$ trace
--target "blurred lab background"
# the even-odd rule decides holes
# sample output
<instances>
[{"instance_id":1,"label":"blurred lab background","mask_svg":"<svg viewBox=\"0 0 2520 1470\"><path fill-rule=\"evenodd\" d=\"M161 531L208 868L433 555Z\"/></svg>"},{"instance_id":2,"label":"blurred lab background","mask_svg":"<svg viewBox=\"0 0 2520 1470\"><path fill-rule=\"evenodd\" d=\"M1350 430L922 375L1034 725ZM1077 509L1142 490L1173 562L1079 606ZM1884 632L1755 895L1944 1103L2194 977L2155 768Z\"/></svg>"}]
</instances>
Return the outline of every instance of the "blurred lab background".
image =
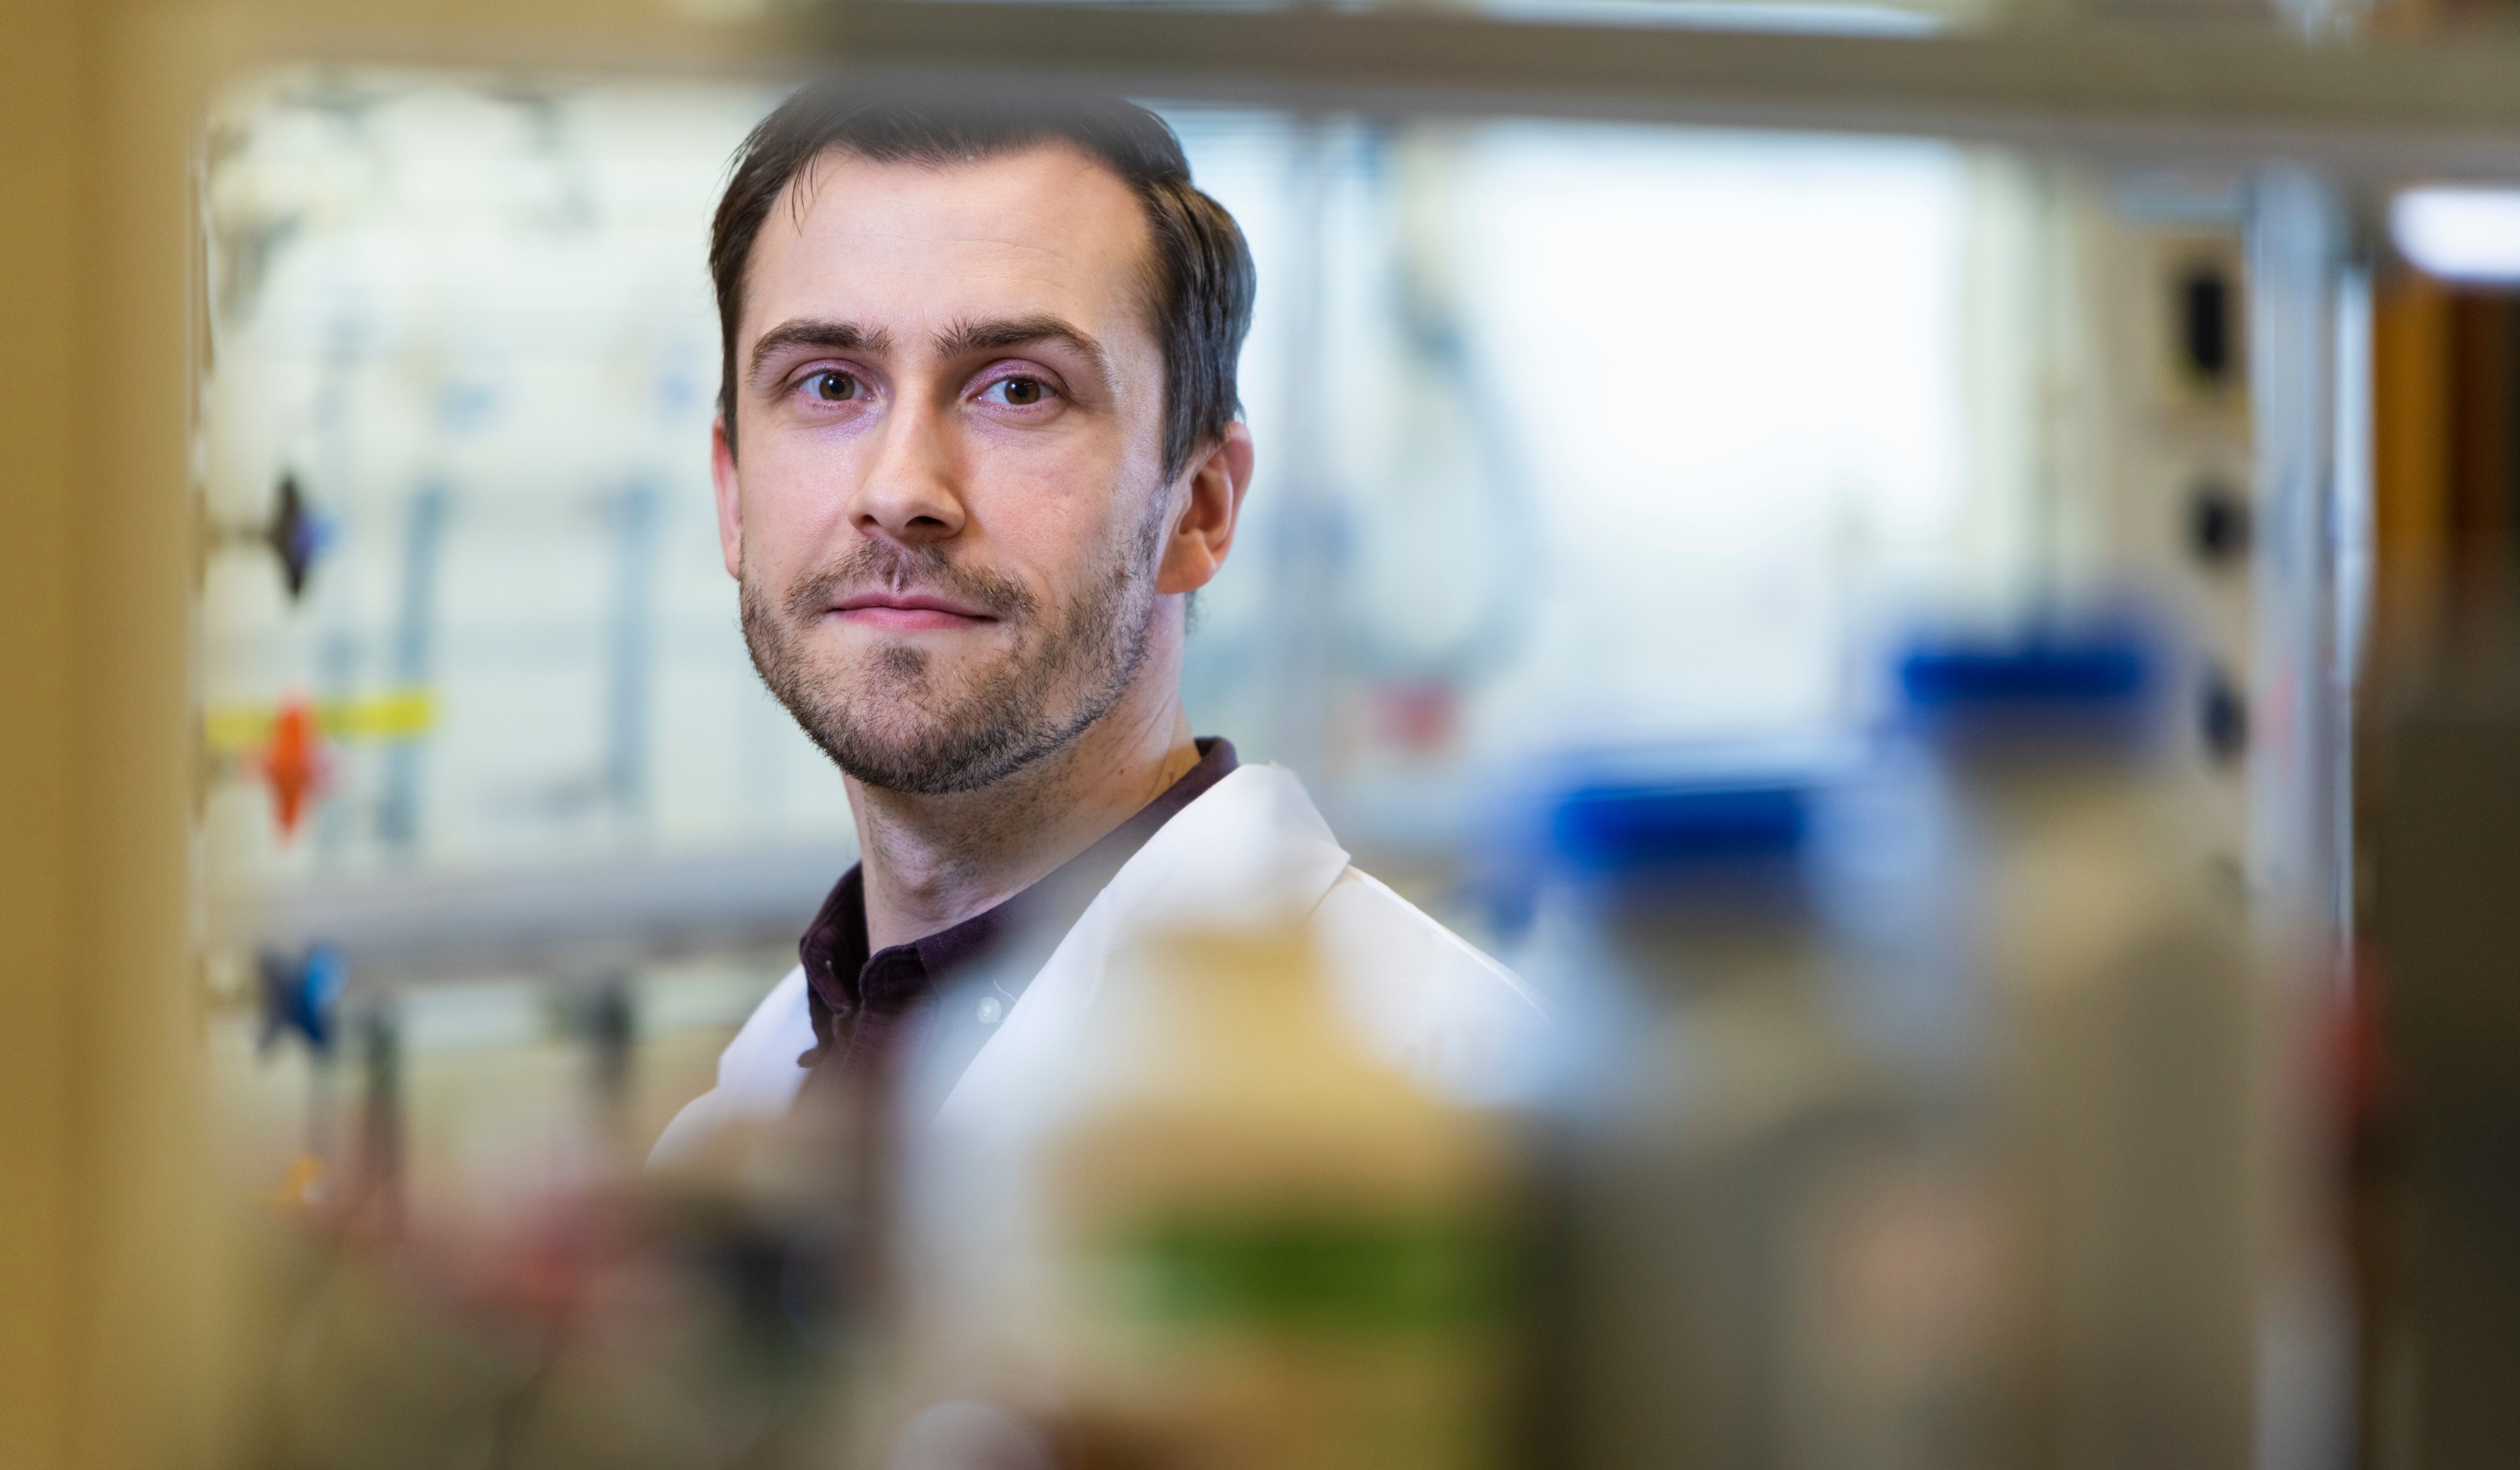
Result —
<instances>
[{"instance_id":1,"label":"blurred lab background","mask_svg":"<svg viewBox=\"0 0 2520 1470\"><path fill-rule=\"evenodd\" d=\"M715 545L705 454L718 369L705 229L742 135L846 27L932 67L1021 7L673 5L613 27L564 5L453 9L401 29L320 6L48 12L24 185L11 1464L2468 1466L2498 1463L2520 1358L2507 998L2517 735L2512 537L2520 531L2520 51L2468 8L1516 4L1397 22L1529 25L1539 81L1483 101L1373 63L1230 85L1164 46L1170 7L1082 13L1249 236L1261 278L1241 368L1259 451L1244 530L1192 635L1193 723L1298 772L1360 865L1515 968L1556 1017L1548 1051L1476 1096L1400 1102L1358 1083L1352 1134L1306 1143L1292 1121L1250 1153L1461 1162L1406 1207L1363 1188L1296 1232L1166 1236L1141 1270L1209 1305L1168 1338L1118 1308L1057 1320L1047 1417L1022 1398L907 1411L917 1291L885 1279L886 1195L803 1164L813 1138L668 1186L637 1172L855 857L840 780L757 684ZM1664 119L1549 71L1552 36L1749 42L1775 96ZM1997 92L1912 56L2024 35L2022 57L2081 58L2086 103ZM2127 79L2189 48L2232 65L2238 122ZM1267 947L1183 953L1216 975L1309 980ZM1905 111L1829 101L1876 66L1928 100ZM1128 1131L1078 1101L1041 1170ZM1334 1091L1369 1064L1324 1039L1288 1070ZM177 1402L126 1414L117 1361L169 1374Z\"/></svg>"}]
</instances>

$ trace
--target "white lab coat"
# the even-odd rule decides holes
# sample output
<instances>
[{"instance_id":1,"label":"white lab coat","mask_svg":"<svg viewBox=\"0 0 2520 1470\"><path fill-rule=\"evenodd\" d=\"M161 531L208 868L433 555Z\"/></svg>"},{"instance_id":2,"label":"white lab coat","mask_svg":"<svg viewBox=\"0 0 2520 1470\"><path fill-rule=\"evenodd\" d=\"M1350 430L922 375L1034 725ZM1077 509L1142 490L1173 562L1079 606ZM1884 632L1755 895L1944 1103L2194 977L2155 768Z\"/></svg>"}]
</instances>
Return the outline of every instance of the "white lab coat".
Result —
<instances>
[{"instance_id":1,"label":"white lab coat","mask_svg":"<svg viewBox=\"0 0 2520 1470\"><path fill-rule=\"evenodd\" d=\"M1072 1050L1091 1016L1108 956L1135 931L1173 927L1259 927L1298 921L1312 932L1334 990L1367 1046L1447 1094L1470 1101L1508 1098L1531 1082L1543 1007L1523 982L1351 863L1292 773L1267 765L1238 767L1166 822L1095 897L961 1076L944 1089L939 1121L1018 1106L1035 1080ZM690 1159L730 1124L773 1119L788 1111L806 1074L797 1059L815 1045L801 966L775 986L721 1056L715 1088L681 1110L654 1146L652 1166Z\"/></svg>"}]
</instances>

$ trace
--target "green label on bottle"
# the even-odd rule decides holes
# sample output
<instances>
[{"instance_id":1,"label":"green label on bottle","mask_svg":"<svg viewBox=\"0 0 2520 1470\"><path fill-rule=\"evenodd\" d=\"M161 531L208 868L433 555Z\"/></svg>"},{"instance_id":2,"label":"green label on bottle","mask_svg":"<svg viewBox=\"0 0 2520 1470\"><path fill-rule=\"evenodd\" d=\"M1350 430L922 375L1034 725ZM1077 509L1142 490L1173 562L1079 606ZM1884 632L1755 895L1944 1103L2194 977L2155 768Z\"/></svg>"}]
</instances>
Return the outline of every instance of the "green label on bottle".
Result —
<instances>
[{"instance_id":1,"label":"green label on bottle","mask_svg":"<svg viewBox=\"0 0 2520 1470\"><path fill-rule=\"evenodd\" d=\"M1514 1293L1513 1255L1499 1230L1457 1222L1284 1217L1250 1220L1174 1220L1124 1240L1113 1258L1131 1314L1171 1326L1246 1328L1346 1334L1383 1334L1458 1330L1502 1319Z\"/></svg>"}]
</instances>

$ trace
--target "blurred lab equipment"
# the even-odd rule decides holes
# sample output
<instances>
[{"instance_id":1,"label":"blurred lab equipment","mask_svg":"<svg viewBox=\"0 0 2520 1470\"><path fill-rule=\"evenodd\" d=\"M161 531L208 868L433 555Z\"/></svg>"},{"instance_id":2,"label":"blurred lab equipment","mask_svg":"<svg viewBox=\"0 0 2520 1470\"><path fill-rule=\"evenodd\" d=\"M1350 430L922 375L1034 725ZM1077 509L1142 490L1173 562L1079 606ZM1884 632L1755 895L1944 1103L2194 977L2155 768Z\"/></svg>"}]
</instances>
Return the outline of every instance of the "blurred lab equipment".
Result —
<instances>
[{"instance_id":1,"label":"blurred lab equipment","mask_svg":"<svg viewBox=\"0 0 2520 1470\"><path fill-rule=\"evenodd\" d=\"M1912 649L1896 670L1910 733L1929 743L1962 838L1956 882L1993 1034L1991 1116L2013 1270L2006 1458L2033 1465L2237 1467L2251 1463L2256 1295L2253 987L2239 895L2218 878L2183 796L2181 767L2165 759L2168 675L2157 647L2132 629L2057 622L2011 639L1964 640Z\"/></svg>"},{"instance_id":2,"label":"blurred lab equipment","mask_svg":"<svg viewBox=\"0 0 2520 1470\"><path fill-rule=\"evenodd\" d=\"M1912 1099L1861 1047L1837 1012L1832 972L1851 958L1832 938L1818 889L1816 786L1700 780L1683 784L1588 784L1562 799L1550 822L1556 874L1538 920L1541 981L1564 997L1563 1059L1551 1116L1552 1309L1535 1354L1542 1463L1593 1467L1900 1467L1984 1463L1979 1429L1986 1261L1970 1258L1985 1232L1948 1172L1932 1169Z\"/></svg>"},{"instance_id":3,"label":"blurred lab equipment","mask_svg":"<svg viewBox=\"0 0 2520 1470\"><path fill-rule=\"evenodd\" d=\"M2511 1385L2520 1379L2520 1270L2510 1246L2520 1228L2520 1014L2510 977L2520 939L2512 883L2520 869L2520 643L2507 610L2498 609L2379 722L2376 782L2387 802L2376 843L2376 917L2386 966L2376 998L2392 1111L2402 1110L2403 1192L2381 1196L2374 1263L2384 1290L2373 1304L2376 1358L2403 1365L2379 1442L2420 1446L2421 1465L2485 1466L2508 1456L2516 1429Z\"/></svg>"},{"instance_id":4,"label":"blurred lab equipment","mask_svg":"<svg viewBox=\"0 0 2520 1470\"><path fill-rule=\"evenodd\" d=\"M301 1037L308 1046L324 1049L332 1045L338 1020L335 1007L346 978L345 966L338 948L318 944L297 957L268 951L259 958L263 1011L260 1046L267 1049L288 1033Z\"/></svg>"},{"instance_id":5,"label":"blurred lab equipment","mask_svg":"<svg viewBox=\"0 0 2520 1470\"><path fill-rule=\"evenodd\" d=\"M634 1193L610 1186L554 1198L498 1228L399 1238L360 1212L315 1205L255 1265L277 1330L267 1357L238 1364L259 1391L246 1441L251 1463L297 1470L381 1466L639 1466L665 1470L834 1464L851 1401L841 1388L857 1375L854 1293L845 1271L851 1240L847 1204L821 1187L807 1151L783 1159L784 1186L696 1178Z\"/></svg>"},{"instance_id":6,"label":"blurred lab equipment","mask_svg":"<svg viewBox=\"0 0 2520 1470\"><path fill-rule=\"evenodd\" d=\"M1309 935L1263 926L1260 930L1139 933L1119 950L1075 1047L1021 1093L911 1130L904 1159L907 1367L895 1466L1174 1465L1431 1470L1509 1465L1510 1371L1519 1290L1510 1134L1500 1115L1444 1099L1372 1052L1342 1010ZM1032 1447L1023 1458L947 1458L943 1417L997 1426L983 1438Z\"/></svg>"},{"instance_id":7,"label":"blurred lab equipment","mask_svg":"<svg viewBox=\"0 0 2520 1470\"><path fill-rule=\"evenodd\" d=\"M217 528L213 541L267 549L277 560L282 585L292 604L303 598L316 561L331 550L338 529L332 518L318 512L306 498L296 472L284 470L278 481L269 517L259 525L233 525Z\"/></svg>"},{"instance_id":8,"label":"blurred lab equipment","mask_svg":"<svg viewBox=\"0 0 2520 1470\"><path fill-rule=\"evenodd\" d=\"M284 841L293 836L309 805L329 780L330 763L319 742L314 710L304 698L285 699L273 717L268 737L255 762L272 794L274 821Z\"/></svg>"}]
</instances>

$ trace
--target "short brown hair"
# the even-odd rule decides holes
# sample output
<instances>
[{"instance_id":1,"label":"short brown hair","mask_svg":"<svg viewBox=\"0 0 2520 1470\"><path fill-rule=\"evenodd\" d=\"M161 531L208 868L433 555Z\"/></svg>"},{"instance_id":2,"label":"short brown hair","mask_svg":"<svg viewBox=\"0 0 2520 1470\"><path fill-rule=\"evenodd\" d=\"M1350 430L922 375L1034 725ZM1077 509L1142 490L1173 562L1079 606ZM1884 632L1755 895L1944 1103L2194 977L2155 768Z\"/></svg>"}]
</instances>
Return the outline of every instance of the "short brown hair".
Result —
<instances>
[{"instance_id":1,"label":"short brown hair","mask_svg":"<svg viewBox=\"0 0 2520 1470\"><path fill-rule=\"evenodd\" d=\"M794 177L822 154L837 150L878 162L907 161L938 166L973 160L1042 143L1067 143L1109 166L1140 200L1150 234L1152 324L1164 356L1163 461L1167 480L1183 472L1195 451L1221 437L1239 415L1237 361L1249 326L1256 282L1246 243L1228 210L1193 185L1186 156L1172 127L1149 111L1114 97L1053 95L978 98L836 79L809 84L787 99L743 141L714 219L709 259L722 330L722 377L719 403L731 451L735 435L736 340L748 256L768 212Z\"/></svg>"}]
</instances>

